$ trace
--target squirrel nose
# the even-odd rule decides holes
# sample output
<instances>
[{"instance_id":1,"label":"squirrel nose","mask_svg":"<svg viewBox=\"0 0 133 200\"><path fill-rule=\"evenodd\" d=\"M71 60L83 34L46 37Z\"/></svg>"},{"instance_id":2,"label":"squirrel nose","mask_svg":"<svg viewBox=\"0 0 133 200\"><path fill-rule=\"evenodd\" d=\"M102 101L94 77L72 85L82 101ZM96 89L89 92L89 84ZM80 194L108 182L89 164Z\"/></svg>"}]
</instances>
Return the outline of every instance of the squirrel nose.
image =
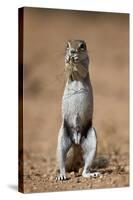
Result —
<instances>
[{"instance_id":1,"label":"squirrel nose","mask_svg":"<svg viewBox=\"0 0 133 200\"><path fill-rule=\"evenodd\" d=\"M70 53L72 54L76 53L75 49L70 49Z\"/></svg>"}]
</instances>

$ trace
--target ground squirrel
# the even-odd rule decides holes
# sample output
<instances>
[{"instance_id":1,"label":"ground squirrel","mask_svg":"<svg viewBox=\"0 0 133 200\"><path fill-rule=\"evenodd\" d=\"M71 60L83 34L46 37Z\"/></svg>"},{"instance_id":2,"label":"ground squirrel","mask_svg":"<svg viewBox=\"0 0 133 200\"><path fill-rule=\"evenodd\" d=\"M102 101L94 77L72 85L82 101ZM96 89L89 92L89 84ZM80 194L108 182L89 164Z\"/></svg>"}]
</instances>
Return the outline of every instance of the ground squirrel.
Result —
<instances>
[{"instance_id":1,"label":"ground squirrel","mask_svg":"<svg viewBox=\"0 0 133 200\"><path fill-rule=\"evenodd\" d=\"M88 68L89 62L89 58L85 41L81 40L71 40L67 42L65 52L65 69L67 80L62 101L62 118L63 118L61 127L59 132L57 148L57 159L58 169L59 173L57 177L56 176L57 180L66 180L66 171L70 171L72 170L77 171L80 167L84 166L82 174L83 177L96 177L101 174L98 172L91 172L90 169L93 163L96 153L97 146L97 142L96 129L92 126L93 108L93 93L89 75Z\"/></svg>"}]
</instances>

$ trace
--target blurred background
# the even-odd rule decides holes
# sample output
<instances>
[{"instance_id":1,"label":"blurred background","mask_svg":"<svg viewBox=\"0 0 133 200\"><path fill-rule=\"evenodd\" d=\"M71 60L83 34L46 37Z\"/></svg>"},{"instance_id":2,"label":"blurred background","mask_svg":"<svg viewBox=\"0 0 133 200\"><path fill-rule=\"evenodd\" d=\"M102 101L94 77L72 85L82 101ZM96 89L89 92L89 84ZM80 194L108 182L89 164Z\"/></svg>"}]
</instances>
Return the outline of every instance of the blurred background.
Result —
<instances>
[{"instance_id":1,"label":"blurred background","mask_svg":"<svg viewBox=\"0 0 133 200\"><path fill-rule=\"evenodd\" d=\"M24 113L24 147L25 157L32 154L45 159L55 159L56 148L58 132L61 124L61 100L65 84L64 61L64 47L67 40L72 39L82 39L86 41L90 60L89 70L93 88L94 96L94 124L97 131L98 143L98 154L105 154L112 155L113 153L117 155L125 155L126 162L128 163L129 139L129 14L124 14L81 11L74 11L34 8L24 8L24 105L23 109Z\"/></svg>"}]
</instances>

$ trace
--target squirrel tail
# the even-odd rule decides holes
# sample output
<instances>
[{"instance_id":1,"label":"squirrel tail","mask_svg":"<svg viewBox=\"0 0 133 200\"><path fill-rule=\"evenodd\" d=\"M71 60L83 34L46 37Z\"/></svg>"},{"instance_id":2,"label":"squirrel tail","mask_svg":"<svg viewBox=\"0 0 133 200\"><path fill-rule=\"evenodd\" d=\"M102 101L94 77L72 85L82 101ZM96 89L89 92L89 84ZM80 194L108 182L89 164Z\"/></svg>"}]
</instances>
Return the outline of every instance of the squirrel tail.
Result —
<instances>
[{"instance_id":1,"label":"squirrel tail","mask_svg":"<svg viewBox=\"0 0 133 200\"><path fill-rule=\"evenodd\" d=\"M109 157L105 155L101 155L103 156L100 156L95 159L94 160L91 167L94 169L102 168L106 168L109 164Z\"/></svg>"},{"instance_id":2,"label":"squirrel tail","mask_svg":"<svg viewBox=\"0 0 133 200\"><path fill-rule=\"evenodd\" d=\"M68 153L66 164L66 170L69 172L73 171L77 171L84 166L83 155L82 157L82 152L81 148L75 145L73 148L72 147ZM93 161L93 162L91 166L92 169L97 169L104 168L108 167L109 163L109 156L105 155L103 155L96 157Z\"/></svg>"}]
</instances>

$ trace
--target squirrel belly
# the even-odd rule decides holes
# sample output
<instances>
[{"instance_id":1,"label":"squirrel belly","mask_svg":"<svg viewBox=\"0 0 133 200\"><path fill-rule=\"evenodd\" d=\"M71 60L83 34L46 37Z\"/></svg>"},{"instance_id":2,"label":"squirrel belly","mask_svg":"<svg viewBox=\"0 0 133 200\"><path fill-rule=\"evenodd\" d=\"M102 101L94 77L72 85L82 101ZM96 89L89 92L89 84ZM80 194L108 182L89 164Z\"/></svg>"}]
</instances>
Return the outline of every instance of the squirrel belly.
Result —
<instances>
[{"instance_id":1,"label":"squirrel belly","mask_svg":"<svg viewBox=\"0 0 133 200\"><path fill-rule=\"evenodd\" d=\"M68 84L67 82L62 100L62 112L63 118L67 124L71 129L72 130L79 132L82 134L83 129L87 124L90 121L92 121L93 109L93 97L91 84L84 84L80 81L74 81Z\"/></svg>"}]
</instances>

